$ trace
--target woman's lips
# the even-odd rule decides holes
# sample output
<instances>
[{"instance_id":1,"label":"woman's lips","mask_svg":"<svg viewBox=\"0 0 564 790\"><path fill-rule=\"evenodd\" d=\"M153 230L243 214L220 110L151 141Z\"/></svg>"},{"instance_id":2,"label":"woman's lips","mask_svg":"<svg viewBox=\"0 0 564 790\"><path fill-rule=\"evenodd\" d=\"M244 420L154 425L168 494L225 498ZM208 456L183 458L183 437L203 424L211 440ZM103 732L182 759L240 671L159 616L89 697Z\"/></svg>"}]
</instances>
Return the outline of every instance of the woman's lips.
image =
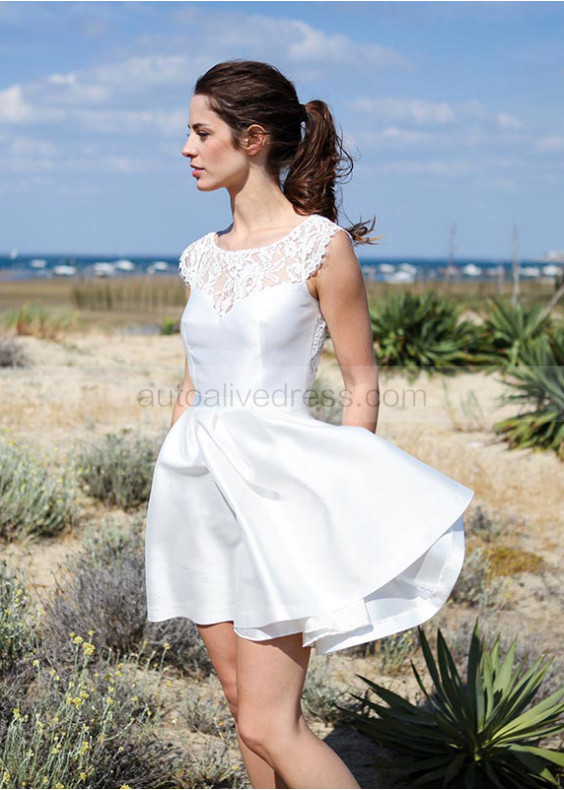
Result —
<instances>
[{"instance_id":1,"label":"woman's lips","mask_svg":"<svg viewBox=\"0 0 564 790\"><path fill-rule=\"evenodd\" d=\"M202 168L192 168L192 175L195 176L199 175L203 170Z\"/></svg>"}]
</instances>

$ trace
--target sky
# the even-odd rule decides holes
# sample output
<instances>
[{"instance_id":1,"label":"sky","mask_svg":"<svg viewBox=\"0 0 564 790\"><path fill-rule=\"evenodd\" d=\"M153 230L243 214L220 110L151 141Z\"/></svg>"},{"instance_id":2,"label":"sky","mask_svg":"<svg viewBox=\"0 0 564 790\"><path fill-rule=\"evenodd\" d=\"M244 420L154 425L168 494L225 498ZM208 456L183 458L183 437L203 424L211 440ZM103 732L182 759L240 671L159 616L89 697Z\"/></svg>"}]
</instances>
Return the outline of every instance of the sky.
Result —
<instances>
[{"instance_id":1,"label":"sky","mask_svg":"<svg viewBox=\"0 0 564 790\"><path fill-rule=\"evenodd\" d=\"M0 2L0 253L124 256L176 256L192 241L210 231L228 228L232 219L228 191L199 192L182 150L194 82L216 63L235 57L271 62L293 82L302 102L320 98L328 104L354 163L353 177L341 186L340 226L376 217L373 233L384 238L363 255L377 258L446 257L453 222L456 259L510 259L514 227L520 258L533 259L564 246L564 2L253 2Z\"/></svg>"}]
</instances>

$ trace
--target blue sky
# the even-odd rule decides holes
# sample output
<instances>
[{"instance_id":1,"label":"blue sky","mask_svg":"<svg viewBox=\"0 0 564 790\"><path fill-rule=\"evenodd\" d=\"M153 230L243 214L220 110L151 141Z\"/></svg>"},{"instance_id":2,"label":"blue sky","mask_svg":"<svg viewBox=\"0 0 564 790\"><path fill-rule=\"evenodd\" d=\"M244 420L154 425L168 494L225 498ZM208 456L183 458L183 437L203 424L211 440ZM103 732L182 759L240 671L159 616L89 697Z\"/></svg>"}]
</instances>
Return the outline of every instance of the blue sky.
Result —
<instances>
[{"instance_id":1,"label":"blue sky","mask_svg":"<svg viewBox=\"0 0 564 790\"><path fill-rule=\"evenodd\" d=\"M353 178L342 187L344 210L340 224L376 216L375 233L384 235L383 243L369 250L374 257L446 256L451 221L456 223L456 258L509 258L513 225L517 224L520 256L532 259L564 245L564 3L551 2L0 2L0 252L19 249L20 253L177 256L186 245L206 232L227 227L231 221L228 192L200 193L181 153L194 81L216 62L235 57L269 61L294 82L302 102L319 97L329 104L355 162Z\"/></svg>"}]
</instances>

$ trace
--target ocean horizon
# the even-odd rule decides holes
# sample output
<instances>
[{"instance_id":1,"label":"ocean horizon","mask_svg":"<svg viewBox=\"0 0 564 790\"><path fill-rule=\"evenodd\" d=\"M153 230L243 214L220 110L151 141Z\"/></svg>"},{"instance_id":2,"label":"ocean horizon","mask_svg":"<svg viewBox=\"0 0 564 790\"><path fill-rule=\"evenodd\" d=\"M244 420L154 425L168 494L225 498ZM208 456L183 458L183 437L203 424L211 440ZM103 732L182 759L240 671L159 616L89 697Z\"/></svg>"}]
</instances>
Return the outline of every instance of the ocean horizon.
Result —
<instances>
[{"instance_id":1,"label":"ocean horizon","mask_svg":"<svg viewBox=\"0 0 564 790\"><path fill-rule=\"evenodd\" d=\"M158 276L177 275L179 256L115 255L91 255L69 254L47 255L39 253L21 254L16 250L0 256L0 281L5 282L26 280L70 278L74 279L109 278L145 275ZM367 258L359 254L359 260L366 280L381 282L408 282L442 280L492 280L498 278L507 280L512 278L512 261L507 259L416 257L411 256ZM564 273L564 254L520 261L520 276L527 279L551 280Z\"/></svg>"}]
</instances>

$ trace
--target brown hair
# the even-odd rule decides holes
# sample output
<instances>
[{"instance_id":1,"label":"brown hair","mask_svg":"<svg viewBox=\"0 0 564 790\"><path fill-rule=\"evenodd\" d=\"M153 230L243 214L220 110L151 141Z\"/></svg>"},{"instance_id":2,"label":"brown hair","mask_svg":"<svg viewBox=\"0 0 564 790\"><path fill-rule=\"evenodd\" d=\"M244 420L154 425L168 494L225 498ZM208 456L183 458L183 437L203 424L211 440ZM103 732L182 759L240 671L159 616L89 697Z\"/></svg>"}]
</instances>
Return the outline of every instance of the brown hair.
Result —
<instances>
[{"instance_id":1,"label":"brown hair","mask_svg":"<svg viewBox=\"0 0 564 790\"><path fill-rule=\"evenodd\" d=\"M231 128L234 147L239 148L239 135L252 123L260 124L269 134L270 145L267 166L271 175L280 183L282 169L289 168L281 188L286 196L300 214L320 214L337 223L338 217L335 195L335 182L352 174L353 160L344 148L328 105L320 99L312 100L305 105L305 129L302 137L303 107L300 103L294 85L275 67L267 63L241 59L234 59L216 64L196 80L194 94L207 95L211 109ZM361 220L347 229L355 243L368 244L376 243L382 236L368 237L376 222L374 217L369 227Z\"/></svg>"}]
</instances>

